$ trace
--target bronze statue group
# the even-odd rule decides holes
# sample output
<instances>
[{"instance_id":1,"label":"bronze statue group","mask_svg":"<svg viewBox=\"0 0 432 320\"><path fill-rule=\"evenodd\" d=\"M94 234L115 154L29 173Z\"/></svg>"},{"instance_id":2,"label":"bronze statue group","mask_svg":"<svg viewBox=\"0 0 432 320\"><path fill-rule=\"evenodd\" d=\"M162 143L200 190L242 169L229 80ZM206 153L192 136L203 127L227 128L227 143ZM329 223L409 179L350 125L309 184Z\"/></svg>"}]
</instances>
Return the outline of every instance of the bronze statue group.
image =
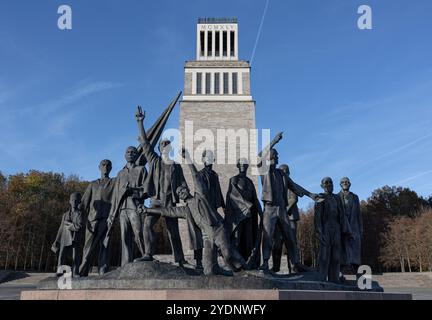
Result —
<instances>
[{"instance_id":1,"label":"bronze statue group","mask_svg":"<svg viewBox=\"0 0 432 320\"><path fill-rule=\"evenodd\" d=\"M230 179L227 193L224 200L217 173L213 170L214 156L211 150L203 151L202 158L204 167L200 172L186 149L182 149L181 154L191 173L195 191L191 193L183 174L182 166L170 158L172 147L170 141L162 139L158 144L159 154L154 150L163 126L156 124L146 132L144 125L145 113L138 107L136 118L140 134L140 147L128 147L125 153L126 164L114 179L109 177L112 166L111 160L102 160L99 165L101 178L89 184L84 194L73 193L70 198L70 209L64 215L52 250L58 254L58 267L67 264L67 259L72 258L72 276L88 276L97 254L99 275L108 271L108 254L111 234L115 220L119 219L121 238L121 266L133 262L154 260L157 239L154 230L155 223L161 218L165 220L175 262L181 267L191 266L185 258L179 228L178 219L186 219L190 249L194 252L195 268L202 271L204 275L232 275L237 271L259 269L267 273L278 272L280 268L283 244L287 251L289 272L307 272L312 270L300 263L296 235L300 215L297 205L298 197L308 196L315 201L314 225L319 244L318 271L323 281L340 282L343 278L340 267L349 266L356 270L361 263L361 253L362 223L358 196L349 191L351 184L348 178L341 179L341 190L339 194L333 194L333 180L327 176L320 182L324 192L319 194L312 193L295 183L290 177L289 166L279 164L278 153L274 147L283 138L280 133L258 156L258 167L260 171L262 187L261 205L254 183L247 175L249 164L247 159L239 159L237 165L239 173ZM224 257L225 269L218 264L218 256ZM140 255L134 257L134 242ZM150 201L150 207L143 206L146 199ZM273 263L271 270L269 264L270 256Z\"/></svg>"}]
</instances>

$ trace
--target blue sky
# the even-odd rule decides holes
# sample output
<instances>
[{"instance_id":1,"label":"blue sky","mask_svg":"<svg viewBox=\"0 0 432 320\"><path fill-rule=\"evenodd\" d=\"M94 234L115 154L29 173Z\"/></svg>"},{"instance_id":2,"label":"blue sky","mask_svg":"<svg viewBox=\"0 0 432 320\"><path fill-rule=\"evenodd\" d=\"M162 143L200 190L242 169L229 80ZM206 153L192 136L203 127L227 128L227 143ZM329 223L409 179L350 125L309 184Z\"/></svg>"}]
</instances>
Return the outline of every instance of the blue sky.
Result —
<instances>
[{"instance_id":1,"label":"blue sky","mask_svg":"<svg viewBox=\"0 0 432 320\"><path fill-rule=\"evenodd\" d=\"M252 63L252 94L257 103L257 127L286 132L279 146L281 162L289 163L294 180L318 193L320 178L331 175L337 182L344 175L352 179L352 190L365 200L374 189L387 184L407 186L425 196L432 194L432 12L432 1L362 0L315 0L278 1L270 0ZM141 103L149 119L154 119L178 91L183 89L183 61L195 58L195 25L198 17L238 17L240 58L247 60L251 59L266 1L235 0L133 1L90 1L78 0L44 1L2 0L0 6L0 170L8 175L32 169L76 174L85 179L98 178L97 164L101 158L113 159L115 173L124 165L123 155L125 146L136 143L137 132L133 116L136 105ZM60 31L57 27L57 8L62 4L70 4L73 10L73 31ZM371 5L373 12L373 30L360 31L357 27L357 8L362 4ZM169 121L168 127L178 127L178 108ZM302 199L301 206L310 202Z\"/></svg>"}]
</instances>

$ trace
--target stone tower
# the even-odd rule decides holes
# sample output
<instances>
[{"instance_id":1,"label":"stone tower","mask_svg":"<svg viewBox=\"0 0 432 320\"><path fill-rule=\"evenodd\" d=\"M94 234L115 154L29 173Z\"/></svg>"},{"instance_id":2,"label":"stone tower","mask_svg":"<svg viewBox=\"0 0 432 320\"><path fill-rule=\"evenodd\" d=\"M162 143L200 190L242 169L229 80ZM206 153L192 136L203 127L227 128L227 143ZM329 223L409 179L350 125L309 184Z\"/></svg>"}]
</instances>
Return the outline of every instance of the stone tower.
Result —
<instances>
[{"instance_id":1,"label":"stone tower","mask_svg":"<svg viewBox=\"0 0 432 320\"><path fill-rule=\"evenodd\" d=\"M197 23L196 36L196 59L185 62L184 90L183 97L180 103L180 129L182 137L182 143L189 151L191 155L202 169L201 156L204 149L210 149L214 151L216 162L213 168L219 174L222 191L225 196L230 178L238 173L236 162L239 157L251 159L251 155L256 155L255 102L250 93L250 65L248 61L239 60L238 31L237 18L200 18ZM188 168L183 166L184 172L189 186L193 191L193 185ZM257 186L257 177L250 176L253 180Z\"/></svg>"}]
</instances>

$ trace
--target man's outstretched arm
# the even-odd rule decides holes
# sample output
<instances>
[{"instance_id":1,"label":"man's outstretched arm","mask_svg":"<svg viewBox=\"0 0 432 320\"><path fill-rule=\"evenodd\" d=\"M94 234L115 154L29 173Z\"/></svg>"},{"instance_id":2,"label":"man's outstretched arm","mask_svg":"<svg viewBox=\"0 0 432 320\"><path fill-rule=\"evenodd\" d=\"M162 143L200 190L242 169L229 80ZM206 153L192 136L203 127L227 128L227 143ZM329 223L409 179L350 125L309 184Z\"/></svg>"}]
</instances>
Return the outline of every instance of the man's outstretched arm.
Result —
<instances>
[{"instance_id":1,"label":"man's outstretched arm","mask_svg":"<svg viewBox=\"0 0 432 320\"><path fill-rule=\"evenodd\" d=\"M143 213L149 215L160 215L165 217L176 218L186 218L186 215L185 210L190 210L186 207L184 206L182 207L162 208L143 208Z\"/></svg>"},{"instance_id":2,"label":"man's outstretched arm","mask_svg":"<svg viewBox=\"0 0 432 320\"><path fill-rule=\"evenodd\" d=\"M281 132L277 134L270 143L270 144L265 147L258 155L257 166L260 167L262 166L263 162L264 159L268 158L270 151L282 138L283 137L283 133Z\"/></svg>"},{"instance_id":3,"label":"man's outstretched arm","mask_svg":"<svg viewBox=\"0 0 432 320\"><path fill-rule=\"evenodd\" d=\"M295 193L297 196L302 197L305 195L307 196L316 202L319 202L323 200L323 198L319 195L311 192L307 190L293 181L290 177L287 177L287 185L288 189Z\"/></svg>"}]
</instances>

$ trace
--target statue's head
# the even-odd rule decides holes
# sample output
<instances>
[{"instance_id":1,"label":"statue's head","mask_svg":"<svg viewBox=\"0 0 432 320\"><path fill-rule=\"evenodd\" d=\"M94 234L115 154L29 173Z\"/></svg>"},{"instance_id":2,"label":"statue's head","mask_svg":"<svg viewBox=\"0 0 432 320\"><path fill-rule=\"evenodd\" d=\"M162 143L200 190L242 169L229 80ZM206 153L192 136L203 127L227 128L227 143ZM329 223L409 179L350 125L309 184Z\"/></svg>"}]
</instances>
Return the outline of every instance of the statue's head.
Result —
<instances>
[{"instance_id":1,"label":"statue's head","mask_svg":"<svg viewBox=\"0 0 432 320\"><path fill-rule=\"evenodd\" d=\"M213 151L209 150L204 150L202 154L202 161L203 163L206 167L209 166L213 165L215 161L215 159Z\"/></svg>"},{"instance_id":2,"label":"statue's head","mask_svg":"<svg viewBox=\"0 0 432 320\"><path fill-rule=\"evenodd\" d=\"M286 164L281 164L279 167L279 169L283 171L285 174L289 176L290 174L289 166Z\"/></svg>"},{"instance_id":3,"label":"statue's head","mask_svg":"<svg viewBox=\"0 0 432 320\"><path fill-rule=\"evenodd\" d=\"M171 141L167 139L162 139L159 144L159 150L161 155L167 158L172 150L172 148Z\"/></svg>"},{"instance_id":4,"label":"statue's head","mask_svg":"<svg viewBox=\"0 0 432 320\"><path fill-rule=\"evenodd\" d=\"M125 154L125 158L128 163L132 163L136 161L138 157L138 152L137 148L133 146L129 146L126 150Z\"/></svg>"},{"instance_id":5,"label":"statue's head","mask_svg":"<svg viewBox=\"0 0 432 320\"><path fill-rule=\"evenodd\" d=\"M244 158L240 158L237 162L237 168L238 168L240 173L246 173L248 169L249 165L249 163L248 159Z\"/></svg>"},{"instance_id":6,"label":"statue's head","mask_svg":"<svg viewBox=\"0 0 432 320\"><path fill-rule=\"evenodd\" d=\"M349 191L351 186L351 183L349 178L347 177L343 177L340 181L340 185L343 191Z\"/></svg>"},{"instance_id":7,"label":"statue's head","mask_svg":"<svg viewBox=\"0 0 432 320\"><path fill-rule=\"evenodd\" d=\"M272 148L270 151L270 165L277 165L279 162L278 154L277 150Z\"/></svg>"},{"instance_id":8,"label":"statue's head","mask_svg":"<svg viewBox=\"0 0 432 320\"><path fill-rule=\"evenodd\" d=\"M321 182L321 186L323 189L325 193L333 193L333 182L331 178L329 177L324 177Z\"/></svg>"},{"instance_id":9,"label":"statue's head","mask_svg":"<svg viewBox=\"0 0 432 320\"><path fill-rule=\"evenodd\" d=\"M110 160L106 159L105 159L101 161L99 165L99 169L102 175L106 176L110 176L109 175L112 169L112 162Z\"/></svg>"},{"instance_id":10,"label":"statue's head","mask_svg":"<svg viewBox=\"0 0 432 320\"><path fill-rule=\"evenodd\" d=\"M75 192L70 195L69 203L71 208L74 209L78 209L80 204L81 204L81 197L82 199L81 193L77 192Z\"/></svg>"},{"instance_id":11,"label":"statue's head","mask_svg":"<svg viewBox=\"0 0 432 320\"><path fill-rule=\"evenodd\" d=\"M189 189L186 184L183 184L176 188L176 193L180 199L184 201L185 200L189 198L191 196L190 193Z\"/></svg>"}]
</instances>

